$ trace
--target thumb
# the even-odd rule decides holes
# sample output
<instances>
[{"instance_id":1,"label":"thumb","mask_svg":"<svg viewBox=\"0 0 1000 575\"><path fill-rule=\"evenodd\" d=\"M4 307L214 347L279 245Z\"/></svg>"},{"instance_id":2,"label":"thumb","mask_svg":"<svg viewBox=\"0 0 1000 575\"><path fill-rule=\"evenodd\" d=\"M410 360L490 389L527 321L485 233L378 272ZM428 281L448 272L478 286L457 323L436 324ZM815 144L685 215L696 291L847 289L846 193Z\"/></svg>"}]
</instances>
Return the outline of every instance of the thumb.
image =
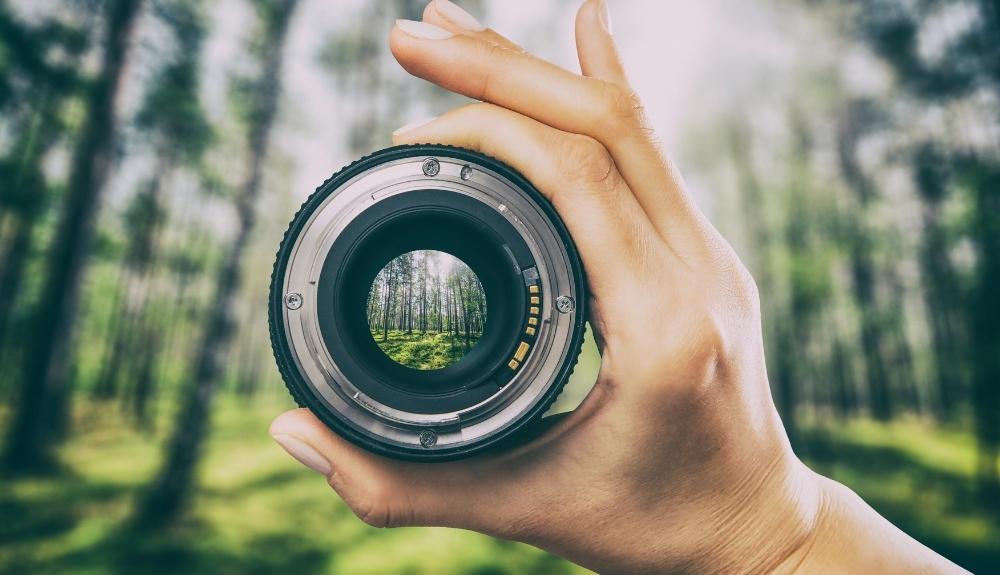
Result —
<instances>
[{"instance_id":1,"label":"thumb","mask_svg":"<svg viewBox=\"0 0 1000 575\"><path fill-rule=\"evenodd\" d=\"M302 464L326 477L328 483L360 519L372 526L387 527L426 525L457 527L489 533L497 532L496 526L512 520L506 513L513 513L516 506L510 503L516 498L508 496L512 489L495 460L484 457L465 460L460 463L417 463L392 460L368 452L348 442L331 431L307 409L297 409L282 414L271 425L270 434L288 453Z\"/></svg>"},{"instance_id":2,"label":"thumb","mask_svg":"<svg viewBox=\"0 0 1000 575\"><path fill-rule=\"evenodd\" d=\"M583 75L604 80L624 86L629 86L613 36L610 14L606 0L587 0L578 11L575 24L576 40L579 59Z\"/></svg>"}]
</instances>

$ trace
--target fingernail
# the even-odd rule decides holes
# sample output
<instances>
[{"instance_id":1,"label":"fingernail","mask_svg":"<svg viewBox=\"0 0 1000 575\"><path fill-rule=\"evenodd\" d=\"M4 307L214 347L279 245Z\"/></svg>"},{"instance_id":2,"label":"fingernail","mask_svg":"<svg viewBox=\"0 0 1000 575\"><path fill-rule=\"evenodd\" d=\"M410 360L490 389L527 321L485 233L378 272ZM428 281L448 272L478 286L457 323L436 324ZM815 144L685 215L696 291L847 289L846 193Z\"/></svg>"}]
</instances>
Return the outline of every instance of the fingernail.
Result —
<instances>
[{"instance_id":1,"label":"fingernail","mask_svg":"<svg viewBox=\"0 0 1000 575\"><path fill-rule=\"evenodd\" d=\"M437 40L450 38L454 35L447 30L431 24L411 20L399 19L395 23L403 32L411 36L424 39Z\"/></svg>"},{"instance_id":2,"label":"fingernail","mask_svg":"<svg viewBox=\"0 0 1000 575\"><path fill-rule=\"evenodd\" d=\"M397 129L392 133L395 137L403 134L428 123L436 119L436 116L431 116L433 117L426 118L412 122L406 124Z\"/></svg>"},{"instance_id":3,"label":"fingernail","mask_svg":"<svg viewBox=\"0 0 1000 575\"><path fill-rule=\"evenodd\" d=\"M275 434L272 437L280 446L294 458L302 464L312 470L324 476L329 476L332 471L332 466L316 449L300 439L291 435L283 434Z\"/></svg>"},{"instance_id":4,"label":"fingernail","mask_svg":"<svg viewBox=\"0 0 1000 575\"><path fill-rule=\"evenodd\" d=\"M610 11L606 0L597 0L600 5L599 15L601 23L607 33L612 34L612 25Z\"/></svg>"},{"instance_id":5,"label":"fingernail","mask_svg":"<svg viewBox=\"0 0 1000 575\"><path fill-rule=\"evenodd\" d=\"M465 10L460 7L449 0L434 0L435 9L443 15L447 19L456 25L466 30L479 32L486 29L478 20Z\"/></svg>"}]
</instances>

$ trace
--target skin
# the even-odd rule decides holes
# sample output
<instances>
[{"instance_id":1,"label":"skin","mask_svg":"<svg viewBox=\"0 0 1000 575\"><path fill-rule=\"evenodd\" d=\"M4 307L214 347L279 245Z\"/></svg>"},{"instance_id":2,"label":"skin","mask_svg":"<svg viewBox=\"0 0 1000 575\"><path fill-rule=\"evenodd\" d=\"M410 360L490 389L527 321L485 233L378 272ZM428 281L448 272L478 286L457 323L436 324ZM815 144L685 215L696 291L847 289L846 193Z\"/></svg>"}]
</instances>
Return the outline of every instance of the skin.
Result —
<instances>
[{"instance_id":1,"label":"skin","mask_svg":"<svg viewBox=\"0 0 1000 575\"><path fill-rule=\"evenodd\" d=\"M577 13L576 34L582 76L533 57L491 29L464 29L431 3L422 19L455 34L445 39L419 39L394 26L389 40L394 57L411 74L478 101L393 137L396 144L444 143L478 150L516 167L552 201L574 237L586 267L592 296L590 314L603 360L598 382L581 406L533 442L513 451L444 464L421 464L384 459L356 447L331 432L306 409L292 410L275 419L270 432L295 458L326 476L329 484L365 523L381 527L424 525L449 526L530 543L601 573L965 573L887 522L847 488L809 470L792 451L770 393L764 359L759 298L754 281L733 250L697 207L677 170L659 148L626 77L600 0L588 0Z\"/></svg>"}]
</instances>

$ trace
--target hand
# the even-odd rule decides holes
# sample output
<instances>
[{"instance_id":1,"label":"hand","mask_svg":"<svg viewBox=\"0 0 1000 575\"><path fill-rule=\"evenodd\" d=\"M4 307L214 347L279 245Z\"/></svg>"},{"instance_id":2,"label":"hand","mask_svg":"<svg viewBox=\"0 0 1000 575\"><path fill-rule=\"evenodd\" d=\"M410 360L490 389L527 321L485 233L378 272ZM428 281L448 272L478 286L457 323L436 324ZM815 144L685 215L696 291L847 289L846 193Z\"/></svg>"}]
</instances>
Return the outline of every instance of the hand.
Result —
<instances>
[{"instance_id":1,"label":"hand","mask_svg":"<svg viewBox=\"0 0 1000 575\"><path fill-rule=\"evenodd\" d=\"M482 151L518 169L552 201L577 243L591 287L590 316L603 360L598 382L583 404L536 440L513 451L444 464L419 464L388 460L363 451L333 434L307 410L294 410L276 419L270 431L293 456L321 473L361 519L375 526L438 525L464 528L536 545L600 572L763 572L815 568L865 571L878 564L885 570L948 564L889 525L844 488L813 474L793 454L770 395L765 367L758 294L752 278L729 245L696 206L678 172L661 153L620 62L603 1L588 0L577 13L576 34L582 76L536 58L447 2L432 2L423 13L424 23L402 22L391 31L390 44L397 61L412 74L483 102L459 108L427 123L394 134L395 144L444 143ZM867 563L863 549L865 532L884 530L887 544L906 550L904 562ZM852 533L845 536L828 526L838 523Z\"/></svg>"}]
</instances>

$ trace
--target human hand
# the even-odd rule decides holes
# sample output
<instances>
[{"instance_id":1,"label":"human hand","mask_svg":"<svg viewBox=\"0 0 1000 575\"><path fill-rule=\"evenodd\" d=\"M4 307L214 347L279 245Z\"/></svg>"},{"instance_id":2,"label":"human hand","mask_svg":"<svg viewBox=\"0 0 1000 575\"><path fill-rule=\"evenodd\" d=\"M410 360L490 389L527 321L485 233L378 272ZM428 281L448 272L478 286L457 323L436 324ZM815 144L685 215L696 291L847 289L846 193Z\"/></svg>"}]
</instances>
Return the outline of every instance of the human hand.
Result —
<instances>
[{"instance_id":1,"label":"human hand","mask_svg":"<svg viewBox=\"0 0 1000 575\"><path fill-rule=\"evenodd\" d=\"M459 108L427 123L396 131L395 144L444 143L482 151L516 168L552 201L574 238L586 269L591 295L590 318L603 358L598 382L581 406L537 439L517 449L456 462L425 464L388 460L362 450L332 433L307 410L291 411L276 419L270 431L293 456L322 474L360 518L375 526L442 525L528 542L600 572L763 572L822 564L813 549L831 548L823 526L829 517L841 517L852 494L810 472L793 454L770 395L765 367L759 301L753 280L735 253L697 207L676 169L661 152L620 63L603 0L588 0L577 13L576 34L582 76L536 58L447 2L432 2L424 12L424 23L401 22L391 31L390 46L399 63L412 74L483 102Z\"/></svg>"}]
</instances>

